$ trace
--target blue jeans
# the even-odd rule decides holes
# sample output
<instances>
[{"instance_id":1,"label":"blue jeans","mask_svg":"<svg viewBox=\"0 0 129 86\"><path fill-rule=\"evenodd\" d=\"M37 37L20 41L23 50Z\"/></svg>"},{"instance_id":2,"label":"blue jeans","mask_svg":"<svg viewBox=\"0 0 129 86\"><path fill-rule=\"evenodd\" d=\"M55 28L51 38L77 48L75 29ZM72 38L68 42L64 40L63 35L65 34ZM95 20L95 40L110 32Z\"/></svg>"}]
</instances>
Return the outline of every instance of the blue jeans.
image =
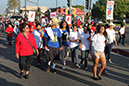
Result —
<instances>
[{"instance_id":1,"label":"blue jeans","mask_svg":"<svg viewBox=\"0 0 129 86\"><path fill-rule=\"evenodd\" d=\"M73 64L74 62L74 56L76 59L76 64L78 64L78 54L79 46L77 46L75 47L70 49L71 51L71 57Z\"/></svg>"},{"instance_id":2,"label":"blue jeans","mask_svg":"<svg viewBox=\"0 0 129 86\"><path fill-rule=\"evenodd\" d=\"M109 44L108 45L107 43L106 48L105 54L108 60L111 59L111 52L113 45L113 43Z\"/></svg>"},{"instance_id":3,"label":"blue jeans","mask_svg":"<svg viewBox=\"0 0 129 86\"><path fill-rule=\"evenodd\" d=\"M60 51L61 55L61 60L63 65L65 65L66 64L65 59L68 55L69 51L69 46L62 46L63 48L64 49Z\"/></svg>"},{"instance_id":4,"label":"blue jeans","mask_svg":"<svg viewBox=\"0 0 129 86\"><path fill-rule=\"evenodd\" d=\"M81 60L80 64L84 64L83 63L85 59L85 67L87 67L88 61L89 50L84 50L82 51L81 52Z\"/></svg>"}]
</instances>

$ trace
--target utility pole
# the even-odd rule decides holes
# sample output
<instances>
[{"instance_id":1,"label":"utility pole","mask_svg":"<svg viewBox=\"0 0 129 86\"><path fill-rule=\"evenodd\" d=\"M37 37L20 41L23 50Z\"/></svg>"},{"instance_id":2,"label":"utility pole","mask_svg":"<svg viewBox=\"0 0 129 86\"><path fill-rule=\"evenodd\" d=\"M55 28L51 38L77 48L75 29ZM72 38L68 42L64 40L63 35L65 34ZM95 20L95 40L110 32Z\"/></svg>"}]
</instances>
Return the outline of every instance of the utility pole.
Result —
<instances>
[{"instance_id":1,"label":"utility pole","mask_svg":"<svg viewBox=\"0 0 129 86\"><path fill-rule=\"evenodd\" d=\"M89 13L90 13L89 17L89 21L91 24L91 18L92 12L91 14L92 6L92 0L88 0L90 1L89 5L90 3L89 7L90 5L89 9Z\"/></svg>"}]
</instances>

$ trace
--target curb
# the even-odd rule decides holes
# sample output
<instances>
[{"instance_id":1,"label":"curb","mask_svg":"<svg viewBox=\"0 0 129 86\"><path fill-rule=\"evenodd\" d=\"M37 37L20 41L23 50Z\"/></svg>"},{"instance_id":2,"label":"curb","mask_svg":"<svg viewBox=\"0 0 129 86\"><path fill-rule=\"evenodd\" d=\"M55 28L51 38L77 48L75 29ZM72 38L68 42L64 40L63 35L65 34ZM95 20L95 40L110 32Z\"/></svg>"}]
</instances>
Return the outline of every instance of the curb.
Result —
<instances>
[{"instance_id":1,"label":"curb","mask_svg":"<svg viewBox=\"0 0 129 86\"><path fill-rule=\"evenodd\" d=\"M129 51L127 51L120 49L116 48L111 50L113 51L111 52L114 52L125 56L129 57Z\"/></svg>"}]
</instances>

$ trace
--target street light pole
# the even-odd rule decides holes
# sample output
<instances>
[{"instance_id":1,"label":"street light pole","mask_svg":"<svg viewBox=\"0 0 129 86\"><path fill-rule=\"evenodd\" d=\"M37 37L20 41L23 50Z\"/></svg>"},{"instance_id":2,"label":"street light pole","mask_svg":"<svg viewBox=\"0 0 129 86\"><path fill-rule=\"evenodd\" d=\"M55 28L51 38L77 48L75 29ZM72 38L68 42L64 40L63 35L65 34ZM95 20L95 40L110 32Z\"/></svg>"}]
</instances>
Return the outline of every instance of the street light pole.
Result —
<instances>
[{"instance_id":1,"label":"street light pole","mask_svg":"<svg viewBox=\"0 0 129 86\"><path fill-rule=\"evenodd\" d=\"M26 6L26 0L25 1L25 19L26 17L26 9L27 11Z\"/></svg>"},{"instance_id":2,"label":"street light pole","mask_svg":"<svg viewBox=\"0 0 129 86\"><path fill-rule=\"evenodd\" d=\"M58 0L56 0L56 9L58 6Z\"/></svg>"},{"instance_id":3,"label":"street light pole","mask_svg":"<svg viewBox=\"0 0 129 86\"><path fill-rule=\"evenodd\" d=\"M71 10L72 6L72 0L70 0L70 16L72 14Z\"/></svg>"}]
</instances>

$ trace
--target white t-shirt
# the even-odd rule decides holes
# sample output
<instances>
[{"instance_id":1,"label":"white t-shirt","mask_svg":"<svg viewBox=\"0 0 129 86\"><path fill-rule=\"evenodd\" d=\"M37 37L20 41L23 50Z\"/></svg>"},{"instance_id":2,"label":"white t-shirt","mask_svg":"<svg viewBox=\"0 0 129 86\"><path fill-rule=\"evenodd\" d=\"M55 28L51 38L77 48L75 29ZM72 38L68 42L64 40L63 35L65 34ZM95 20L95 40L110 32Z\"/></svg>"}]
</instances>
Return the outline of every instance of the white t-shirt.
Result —
<instances>
[{"instance_id":1,"label":"white t-shirt","mask_svg":"<svg viewBox=\"0 0 129 86\"><path fill-rule=\"evenodd\" d=\"M19 21L15 21L15 25L19 26Z\"/></svg>"},{"instance_id":2,"label":"white t-shirt","mask_svg":"<svg viewBox=\"0 0 129 86\"><path fill-rule=\"evenodd\" d=\"M104 52L106 39L103 34L102 36L98 33L97 35L96 33L92 39L93 44L94 43L93 47L95 51L97 51Z\"/></svg>"},{"instance_id":3,"label":"white t-shirt","mask_svg":"<svg viewBox=\"0 0 129 86\"><path fill-rule=\"evenodd\" d=\"M81 50L89 50L90 48L90 41L87 39L91 36L90 35L88 32L87 34L83 33L80 35L79 34L79 38L81 41Z\"/></svg>"},{"instance_id":4,"label":"white t-shirt","mask_svg":"<svg viewBox=\"0 0 129 86\"><path fill-rule=\"evenodd\" d=\"M122 34L126 33L125 32L125 26L124 28L120 28L119 32Z\"/></svg>"},{"instance_id":5,"label":"white t-shirt","mask_svg":"<svg viewBox=\"0 0 129 86\"><path fill-rule=\"evenodd\" d=\"M113 30L107 29L106 29L108 41L106 42L109 44L113 43L115 35L115 31L112 29Z\"/></svg>"},{"instance_id":6,"label":"white t-shirt","mask_svg":"<svg viewBox=\"0 0 129 86\"><path fill-rule=\"evenodd\" d=\"M79 35L80 33L81 35L84 31L83 27L82 29L78 28Z\"/></svg>"},{"instance_id":7,"label":"white t-shirt","mask_svg":"<svg viewBox=\"0 0 129 86\"><path fill-rule=\"evenodd\" d=\"M69 37L71 38L69 39L77 40L75 39L79 39L79 33L77 32L72 32L74 31L71 32ZM73 48L79 45L79 42L75 41L71 42L70 43L70 48Z\"/></svg>"},{"instance_id":8,"label":"white t-shirt","mask_svg":"<svg viewBox=\"0 0 129 86\"><path fill-rule=\"evenodd\" d=\"M40 31L34 30L32 33L35 39L37 46L37 48L43 48L43 43L42 36Z\"/></svg>"}]
</instances>

